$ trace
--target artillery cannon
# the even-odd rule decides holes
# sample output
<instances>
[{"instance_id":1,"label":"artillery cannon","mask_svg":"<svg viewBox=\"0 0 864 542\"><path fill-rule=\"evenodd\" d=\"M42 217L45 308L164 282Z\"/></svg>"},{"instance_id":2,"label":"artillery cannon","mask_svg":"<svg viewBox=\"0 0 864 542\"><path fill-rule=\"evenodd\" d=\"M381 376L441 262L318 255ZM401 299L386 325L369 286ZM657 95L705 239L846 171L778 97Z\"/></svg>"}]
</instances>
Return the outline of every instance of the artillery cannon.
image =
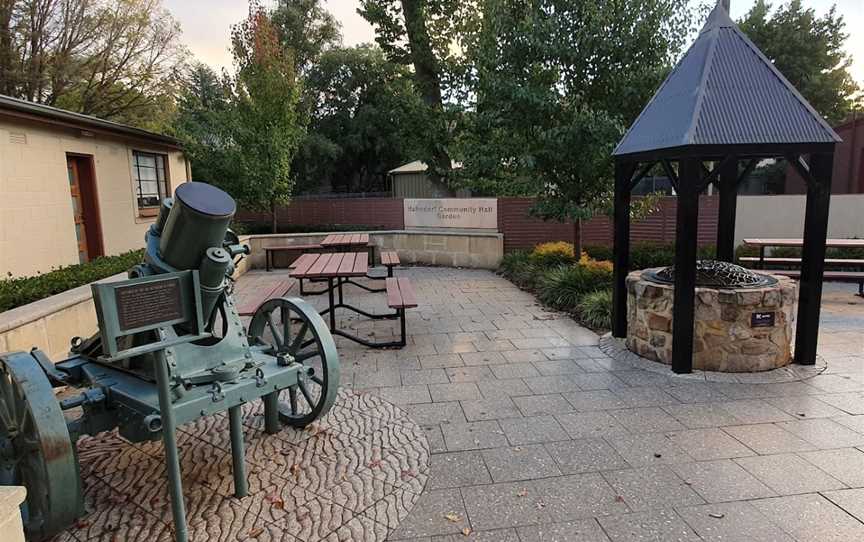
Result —
<instances>
[{"instance_id":1,"label":"artillery cannon","mask_svg":"<svg viewBox=\"0 0 864 542\"><path fill-rule=\"evenodd\" d=\"M76 444L80 436L118 429L120 435L132 442L163 439L177 542L188 539L176 437L176 426L228 410L235 496L247 495L241 405L259 399L263 400L265 433L278 433L284 424L301 428L327 413L336 398L339 380L339 361L333 338L316 310L299 298L273 298L262 304L244 330L232 296L235 260L250 252L228 228L236 207L232 197L210 185L192 182L177 187L174 198L163 201L158 218L146 234L145 262L128 271L129 280L92 285L100 332L85 340L73 338L70 356L54 365L41 350L0 354L0 484L26 486L28 495L21 511L28 540L43 540L66 528L84 513ZM58 387L75 392L59 400L53 390Z\"/></svg>"}]
</instances>

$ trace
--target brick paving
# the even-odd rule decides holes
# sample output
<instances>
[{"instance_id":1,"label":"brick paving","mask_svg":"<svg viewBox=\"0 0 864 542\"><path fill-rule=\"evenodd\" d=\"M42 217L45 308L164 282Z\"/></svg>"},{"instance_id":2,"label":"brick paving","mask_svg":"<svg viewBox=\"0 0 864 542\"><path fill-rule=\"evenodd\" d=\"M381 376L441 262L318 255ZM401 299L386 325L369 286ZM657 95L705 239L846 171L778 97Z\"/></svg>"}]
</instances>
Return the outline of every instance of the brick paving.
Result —
<instances>
[{"instance_id":1,"label":"brick paving","mask_svg":"<svg viewBox=\"0 0 864 542\"><path fill-rule=\"evenodd\" d=\"M371 508L379 483L402 487L401 476L372 476L368 485L354 485L350 498L330 488L326 474L310 486L323 505L306 507L293 496L285 499L285 510L300 506L302 524L269 521L267 506L246 506L227 497L219 475L190 467L220 498L198 524L208 541L249 539L250 513L265 527L258 540L339 540L547 542L693 541L843 541L864 539L864 300L853 296L854 287L827 285L823 311L819 365L814 369L795 368L753 376L702 374L676 376L664 367L634 359L561 314L544 310L531 295L487 271L440 268L397 269L397 275L412 278L421 306L408 312L409 345L401 350L371 350L338 338L344 391L336 413L358 402L377 401L389 412L406 412L401 427L420 426L398 445L416 451L403 497ZM395 336L397 323L340 315L339 325L378 341ZM347 286L346 301L362 308L385 313L384 297ZM273 279L284 279L286 274L252 272L240 280L238 295ZM309 448L308 465L342 460L338 448L318 457L318 448ZM105 506L103 523L112 517L111 497L100 497L95 489L88 498ZM275 476L286 477L275 453L261 463ZM363 512L339 516L330 512L348 501ZM152 540L137 522L129 539ZM120 453L114 461L116 472L130 462ZM306 299L323 309L323 295ZM426 465L421 457L426 448L432 452Z\"/></svg>"}]
</instances>

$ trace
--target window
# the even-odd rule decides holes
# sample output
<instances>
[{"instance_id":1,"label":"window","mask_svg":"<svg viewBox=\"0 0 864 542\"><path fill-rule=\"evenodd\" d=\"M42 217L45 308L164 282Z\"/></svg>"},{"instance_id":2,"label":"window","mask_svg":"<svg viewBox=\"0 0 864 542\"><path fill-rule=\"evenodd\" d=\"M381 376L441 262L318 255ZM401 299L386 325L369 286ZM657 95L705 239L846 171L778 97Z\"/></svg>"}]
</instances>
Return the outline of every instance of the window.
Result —
<instances>
[{"instance_id":1,"label":"window","mask_svg":"<svg viewBox=\"0 0 864 542\"><path fill-rule=\"evenodd\" d=\"M137 151L133 151L133 175L139 209L150 207L158 207L162 199L168 196L168 183L166 167L166 157L162 155Z\"/></svg>"}]
</instances>

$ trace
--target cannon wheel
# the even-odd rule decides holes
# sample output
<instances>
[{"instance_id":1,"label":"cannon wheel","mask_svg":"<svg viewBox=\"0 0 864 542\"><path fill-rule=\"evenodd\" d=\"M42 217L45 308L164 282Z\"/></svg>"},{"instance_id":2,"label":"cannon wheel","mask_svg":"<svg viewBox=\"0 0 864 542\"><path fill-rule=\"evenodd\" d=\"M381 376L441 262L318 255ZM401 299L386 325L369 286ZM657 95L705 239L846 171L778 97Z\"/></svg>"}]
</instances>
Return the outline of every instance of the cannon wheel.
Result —
<instances>
[{"instance_id":1,"label":"cannon wheel","mask_svg":"<svg viewBox=\"0 0 864 542\"><path fill-rule=\"evenodd\" d=\"M273 298L262 304L256 311L249 325L250 345L263 347L263 351L272 355L287 355L305 366L305 376L301 375L298 385L288 388L288 402L279 401L279 418L283 423L296 427L304 427L328 412L336 398L339 382L339 359L334 340L323 319L311 305L299 298Z\"/></svg>"},{"instance_id":2,"label":"cannon wheel","mask_svg":"<svg viewBox=\"0 0 864 542\"><path fill-rule=\"evenodd\" d=\"M30 354L18 352L0 357L0 485L21 485L27 488L27 498L21 509L23 522L29 540L40 540L50 537L72 524L81 513L81 500L80 481L77 462L65 419L48 379L37 362Z\"/></svg>"}]
</instances>

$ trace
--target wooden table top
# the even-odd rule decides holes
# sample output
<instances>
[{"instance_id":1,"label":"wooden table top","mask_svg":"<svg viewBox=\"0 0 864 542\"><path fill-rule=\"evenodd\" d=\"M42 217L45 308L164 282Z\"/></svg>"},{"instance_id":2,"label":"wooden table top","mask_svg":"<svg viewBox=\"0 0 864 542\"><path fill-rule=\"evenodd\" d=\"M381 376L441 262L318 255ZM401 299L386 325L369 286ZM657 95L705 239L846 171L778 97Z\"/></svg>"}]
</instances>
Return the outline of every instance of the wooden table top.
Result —
<instances>
[{"instance_id":1,"label":"wooden table top","mask_svg":"<svg viewBox=\"0 0 864 542\"><path fill-rule=\"evenodd\" d=\"M321 246L328 247L351 246L368 245L369 241L369 234L330 234L321 242Z\"/></svg>"},{"instance_id":2,"label":"wooden table top","mask_svg":"<svg viewBox=\"0 0 864 542\"><path fill-rule=\"evenodd\" d=\"M364 252L343 252L339 253L305 253L292 265L290 276L297 279L306 278L360 277L366 275L368 271L368 254Z\"/></svg>"},{"instance_id":3,"label":"wooden table top","mask_svg":"<svg viewBox=\"0 0 864 542\"><path fill-rule=\"evenodd\" d=\"M785 238L757 238L755 239L744 239L744 243L748 245L759 246L790 247L803 247L803 239ZM826 246L832 248L864 248L864 239L826 239Z\"/></svg>"}]
</instances>

